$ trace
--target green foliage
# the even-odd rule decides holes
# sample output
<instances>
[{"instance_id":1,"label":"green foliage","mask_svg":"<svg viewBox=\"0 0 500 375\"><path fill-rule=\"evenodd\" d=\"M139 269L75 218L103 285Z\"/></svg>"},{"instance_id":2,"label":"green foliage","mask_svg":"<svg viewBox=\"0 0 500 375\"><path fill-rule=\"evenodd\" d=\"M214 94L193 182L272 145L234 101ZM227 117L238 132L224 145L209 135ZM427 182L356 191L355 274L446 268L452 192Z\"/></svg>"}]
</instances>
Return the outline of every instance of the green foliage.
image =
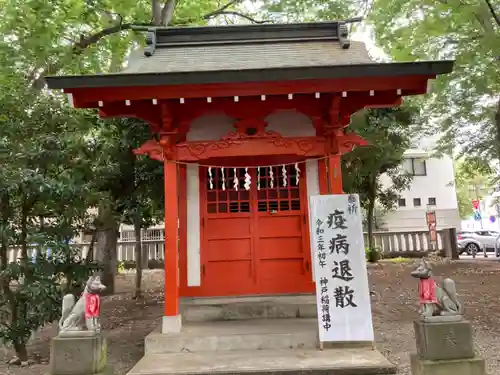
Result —
<instances>
[{"instance_id":1,"label":"green foliage","mask_svg":"<svg viewBox=\"0 0 500 375\"><path fill-rule=\"evenodd\" d=\"M120 178L122 182L121 186L126 191L118 191L116 195L123 223L132 224L139 220L140 226L144 228L155 224L163 219L164 185L164 176L162 164L145 156L136 156L132 150L140 146L152 137L149 125L142 121L135 119L120 119L111 124L107 123L108 129L112 128L116 133L112 139L120 139L121 152L124 156L114 159L119 161ZM116 156L116 153L110 153L111 156Z\"/></svg>"},{"instance_id":2,"label":"green foliage","mask_svg":"<svg viewBox=\"0 0 500 375\"><path fill-rule=\"evenodd\" d=\"M442 59L456 59L455 69L451 74L442 76L433 83L433 93L427 98L416 99L423 105L423 113L433 121L427 121L424 129L430 134L435 134L438 126L443 133L439 148L448 151L454 144L467 158L473 157L488 165L492 158L499 160L500 152L500 71L499 67L500 49L500 25L496 24L493 13L500 14L500 4L499 0L490 0L493 10L489 9L486 0L459 1L451 0L430 1L408 0L375 0L369 18L375 30L378 44L395 60L404 61Z\"/></svg>"},{"instance_id":3,"label":"green foliage","mask_svg":"<svg viewBox=\"0 0 500 375\"><path fill-rule=\"evenodd\" d=\"M35 93L10 77L3 77L10 85L3 90L0 100L2 115L0 119L0 163L2 167L0 171L0 279L2 292L0 296L0 338L13 344L19 357L24 361L27 355L25 345L32 331L55 319L58 313L61 293L78 290L86 276L95 269L95 265L82 262L75 250L70 247L69 242L79 231L87 226L91 220L86 210L91 203L99 198L92 191L90 162L84 156L87 149L87 142L84 136L87 124L83 118L76 115L55 96ZM21 257L18 261L9 263L9 253L17 248ZM36 263L32 263L32 252L37 251ZM47 261L45 254L50 247L52 255Z\"/></svg>"},{"instance_id":4,"label":"green foliage","mask_svg":"<svg viewBox=\"0 0 500 375\"><path fill-rule=\"evenodd\" d=\"M378 262L381 258L381 253L379 248L373 247L372 248L366 247L365 249L365 253L367 262L371 263L375 263Z\"/></svg>"},{"instance_id":5,"label":"green foliage","mask_svg":"<svg viewBox=\"0 0 500 375\"><path fill-rule=\"evenodd\" d=\"M308 0L268 0L262 2L260 12L271 14L266 18L275 19L280 22L299 22L328 21L342 19L346 19L352 17L359 16L366 2L357 0L349 1Z\"/></svg>"},{"instance_id":6,"label":"green foliage","mask_svg":"<svg viewBox=\"0 0 500 375\"><path fill-rule=\"evenodd\" d=\"M407 107L393 109L378 109L359 112L354 117L349 130L357 133L369 142L368 146L356 148L354 151L343 156L343 174L344 190L349 193L359 193L362 207L366 209L373 201L374 197L384 210L393 209L401 191L408 187L412 178L400 168L404 153L410 146L410 137L412 133L414 110ZM388 176L389 184L384 184L380 177L384 174Z\"/></svg>"},{"instance_id":7,"label":"green foliage","mask_svg":"<svg viewBox=\"0 0 500 375\"><path fill-rule=\"evenodd\" d=\"M357 133L369 142L369 146L356 148L353 152L343 155L343 169L342 173L345 193L359 193L361 203L366 213L366 226L368 234L368 249L374 249L373 237L374 219L377 202L383 210L393 209L399 197L399 193L408 187L412 177L402 170L400 166L405 151L409 148L415 112L411 107L403 107L395 109L380 109L360 111L353 119L349 130ZM386 176L386 182L382 181L382 176Z\"/></svg>"},{"instance_id":8,"label":"green foliage","mask_svg":"<svg viewBox=\"0 0 500 375\"><path fill-rule=\"evenodd\" d=\"M472 200L482 199L489 194L493 186L494 176L491 175L488 170L481 169L476 165L465 159L460 159L455 161L455 187L457 192L458 206L461 218L465 219L473 214Z\"/></svg>"},{"instance_id":9,"label":"green foliage","mask_svg":"<svg viewBox=\"0 0 500 375\"><path fill-rule=\"evenodd\" d=\"M386 215L387 211L388 210L381 209L383 208L379 205L374 208L373 218L372 221L373 225L373 229L376 231L381 230L384 228L385 223L384 216ZM367 210L363 208L362 213L363 217L362 218L363 231L367 231L368 225Z\"/></svg>"},{"instance_id":10,"label":"green foliage","mask_svg":"<svg viewBox=\"0 0 500 375\"><path fill-rule=\"evenodd\" d=\"M5 343L13 344L15 348L22 348L30 337L33 331L59 318L62 299L63 294L70 291L81 292L82 284L97 267L95 264L87 264L79 259L79 253L67 246L54 244L57 246L51 247L52 254L47 260L46 251L38 253L33 264L32 259L27 262L23 259L9 264L2 270L1 277L4 282L8 281L10 285L8 290L4 284L3 295L0 301L0 339Z\"/></svg>"}]
</instances>

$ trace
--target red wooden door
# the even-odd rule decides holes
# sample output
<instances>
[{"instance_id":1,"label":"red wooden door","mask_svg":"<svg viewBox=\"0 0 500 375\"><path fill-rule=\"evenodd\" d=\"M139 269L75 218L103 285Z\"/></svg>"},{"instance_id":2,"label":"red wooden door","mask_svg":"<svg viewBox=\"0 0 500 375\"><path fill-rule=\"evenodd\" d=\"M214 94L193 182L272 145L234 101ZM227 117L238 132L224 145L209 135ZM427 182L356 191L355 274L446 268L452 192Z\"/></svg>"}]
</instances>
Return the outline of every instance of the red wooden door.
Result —
<instances>
[{"instance_id":1,"label":"red wooden door","mask_svg":"<svg viewBox=\"0 0 500 375\"><path fill-rule=\"evenodd\" d=\"M297 171L293 165L266 168L259 170L259 188L257 192L256 233L255 239L256 245L259 290L270 293L289 293L308 292L313 290L312 285L311 263L307 227L307 195L305 187L305 167L302 163L299 167L301 171L297 181Z\"/></svg>"},{"instance_id":2,"label":"red wooden door","mask_svg":"<svg viewBox=\"0 0 500 375\"><path fill-rule=\"evenodd\" d=\"M207 296L289 293L310 292L314 290L312 282L306 220L306 197L304 171L305 167L301 165L302 172L297 186L294 166L287 166L286 186L283 186L282 167L274 167L272 179L269 168L246 168L213 169L201 168L202 188L200 192L202 244L201 253L202 269L201 294ZM246 172L251 176L250 190L244 189ZM237 190L235 186L235 177L237 181Z\"/></svg>"}]
</instances>

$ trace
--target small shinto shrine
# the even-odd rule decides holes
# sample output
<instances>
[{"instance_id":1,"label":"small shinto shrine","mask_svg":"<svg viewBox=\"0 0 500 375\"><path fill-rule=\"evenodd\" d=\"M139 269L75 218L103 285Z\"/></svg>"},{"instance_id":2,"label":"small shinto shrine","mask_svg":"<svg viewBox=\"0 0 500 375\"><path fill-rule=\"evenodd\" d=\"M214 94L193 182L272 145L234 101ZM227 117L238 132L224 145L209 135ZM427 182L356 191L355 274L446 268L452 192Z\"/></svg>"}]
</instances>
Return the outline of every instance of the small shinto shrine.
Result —
<instances>
[{"instance_id":1,"label":"small shinto shrine","mask_svg":"<svg viewBox=\"0 0 500 375\"><path fill-rule=\"evenodd\" d=\"M379 63L371 60L363 43L350 41L345 22L318 23L174 28L157 28L148 32L145 50L133 53L125 70L118 74L48 77L50 89L63 89L75 108L98 108L102 117L126 116L143 119L151 125L151 139L135 151L165 164L165 307L162 333L179 332L181 328L179 297L241 296L314 293L308 217L308 195L342 193L341 155L367 143L349 130L350 117L360 109L374 107L394 107L400 105L404 96L426 94L429 81L452 70L453 61Z\"/></svg>"}]
</instances>

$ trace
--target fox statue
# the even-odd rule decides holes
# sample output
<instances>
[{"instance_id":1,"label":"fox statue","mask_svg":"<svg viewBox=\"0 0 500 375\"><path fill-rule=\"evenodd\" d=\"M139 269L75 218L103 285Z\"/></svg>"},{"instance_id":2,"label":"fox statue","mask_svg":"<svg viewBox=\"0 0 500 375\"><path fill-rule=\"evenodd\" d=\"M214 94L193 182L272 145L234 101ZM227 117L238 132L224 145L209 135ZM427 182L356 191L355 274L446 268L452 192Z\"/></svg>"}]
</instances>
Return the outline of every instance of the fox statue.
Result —
<instances>
[{"instance_id":1,"label":"fox statue","mask_svg":"<svg viewBox=\"0 0 500 375\"><path fill-rule=\"evenodd\" d=\"M59 321L59 333L77 332L83 330L84 322L88 331L95 332L100 332L100 299L99 295L107 288L102 284L99 276L90 276L86 284L84 291L79 299L75 302L75 296L72 294L68 294L63 297L62 306L62 315Z\"/></svg>"},{"instance_id":2,"label":"fox statue","mask_svg":"<svg viewBox=\"0 0 500 375\"><path fill-rule=\"evenodd\" d=\"M421 304L420 315L424 320L433 317L439 316L443 317L447 316L450 317L452 316L459 317L463 315L463 308L461 304L458 300L458 296L456 289L455 282L449 278L445 278L440 285L436 283L432 276L432 269L424 259L422 259L419 266L410 275L420 280L419 284L420 304Z\"/></svg>"}]
</instances>

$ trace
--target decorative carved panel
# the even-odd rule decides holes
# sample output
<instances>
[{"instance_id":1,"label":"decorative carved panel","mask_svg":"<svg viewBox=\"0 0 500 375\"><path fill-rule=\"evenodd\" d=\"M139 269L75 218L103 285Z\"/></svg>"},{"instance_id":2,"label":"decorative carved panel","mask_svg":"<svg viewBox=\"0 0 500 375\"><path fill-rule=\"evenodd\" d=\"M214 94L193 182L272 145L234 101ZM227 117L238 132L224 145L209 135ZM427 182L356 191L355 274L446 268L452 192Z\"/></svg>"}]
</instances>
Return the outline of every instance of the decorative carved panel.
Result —
<instances>
[{"instance_id":1,"label":"decorative carved panel","mask_svg":"<svg viewBox=\"0 0 500 375\"><path fill-rule=\"evenodd\" d=\"M239 156L256 156L295 155L307 158L324 156L329 153L342 154L352 151L355 147L368 145L367 141L355 133L339 134L332 138L333 149L329 149L327 139L323 137L282 137L279 133L271 131L260 131L253 135L237 132L229 133L218 141L186 142L182 142L172 147L166 137L160 141L150 140L134 151L135 154L144 154L155 160L163 161L167 158L181 161L192 162L214 158L223 158Z\"/></svg>"},{"instance_id":2,"label":"decorative carved panel","mask_svg":"<svg viewBox=\"0 0 500 375\"><path fill-rule=\"evenodd\" d=\"M251 135L240 132L234 132L230 133L218 141L212 142L184 142L176 145L178 160L189 161L193 161L214 158L221 158L237 156L282 155L297 155L306 157L310 157L324 155L326 150L326 139L322 137L283 137L276 132L260 130L255 134Z\"/></svg>"},{"instance_id":3,"label":"decorative carved panel","mask_svg":"<svg viewBox=\"0 0 500 375\"><path fill-rule=\"evenodd\" d=\"M367 146L369 143L364 139L360 136L354 133L350 133L340 136L336 137L336 141L338 148L339 154L344 154L353 151L355 147L363 146Z\"/></svg>"}]
</instances>

